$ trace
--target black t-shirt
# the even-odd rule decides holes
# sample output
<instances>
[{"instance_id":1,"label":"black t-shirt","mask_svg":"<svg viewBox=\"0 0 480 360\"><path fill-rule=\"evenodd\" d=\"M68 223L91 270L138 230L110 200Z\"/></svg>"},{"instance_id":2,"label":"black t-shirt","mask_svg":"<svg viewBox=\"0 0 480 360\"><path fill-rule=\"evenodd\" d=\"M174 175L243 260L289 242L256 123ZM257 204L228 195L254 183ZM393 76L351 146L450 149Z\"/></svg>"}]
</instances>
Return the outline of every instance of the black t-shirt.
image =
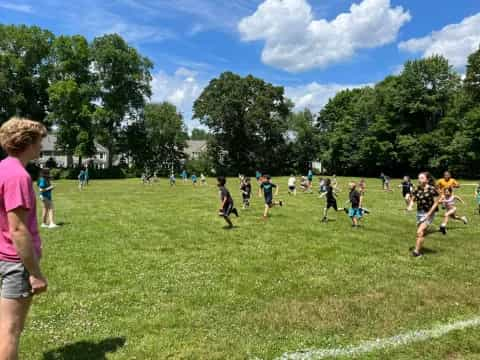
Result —
<instances>
[{"instance_id":1,"label":"black t-shirt","mask_svg":"<svg viewBox=\"0 0 480 360\"><path fill-rule=\"evenodd\" d=\"M261 185L261 189L263 189L265 197L272 197L273 195L273 188L274 188L278 187L274 184L269 182L263 182Z\"/></svg>"},{"instance_id":2,"label":"black t-shirt","mask_svg":"<svg viewBox=\"0 0 480 360\"><path fill-rule=\"evenodd\" d=\"M233 200L230 193L227 188L223 186L224 187L219 187L219 190L220 198L222 202L226 200L227 203L229 203L233 201Z\"/></svg>"},{"instance_id":3,"label":"black t-shirt","mask_svg":"<svg viewBox=\"0 0 480 360\"><path fill-rule=\"evenodd\" d=\"M404 181L401 183L402 187L402 191L404 195L409 194L412 192L412 185L411 181Z\"/></svg>"},{"instance_id":4,"label":"black t-shirt","mask_svg":"<svg viewBox=\"0 0 480 360\"><path fill-rule=\"evenodd\" d=\"M249 196L251 193L251 184L242 184L241 189L242 192L244 196Z\"/></svg>"},{"instance_id":5,"label":"black t-shirt","mask_svg":"<svg viewBox=\"0 0 480 360\"><path fill-rule=\"evenodd\" d=\"M352 190L349 195L349 199L353 208L359 208L360 204L360 197L361 197L360 193L356 190Z\"/></svg>"},{"instance_id":6,"label":"black t-shirt","mask_svg":"<svg viewBox=\"0 0 480 360\"><path fill-rule=\"evenodd\" d=\"M333 188L332 186L327 186L325 187L326 193L326 198L328 203L331 203L336 201Z\"/></svg>"},{"instance_id":7,"label":"black t-shirt","mask_svg":"<svg viewBox=\"0 0 480 360\"><path fill-rule=\"evenodd\" d=\"M418 188L412 192L415 198L417 203L417 211L423 211L428 212L433 206L435 202L435 198L439 196L439 194L435 187L431 186L432 185L428 185L424 188Z\"/></svg>"}]
</instances>

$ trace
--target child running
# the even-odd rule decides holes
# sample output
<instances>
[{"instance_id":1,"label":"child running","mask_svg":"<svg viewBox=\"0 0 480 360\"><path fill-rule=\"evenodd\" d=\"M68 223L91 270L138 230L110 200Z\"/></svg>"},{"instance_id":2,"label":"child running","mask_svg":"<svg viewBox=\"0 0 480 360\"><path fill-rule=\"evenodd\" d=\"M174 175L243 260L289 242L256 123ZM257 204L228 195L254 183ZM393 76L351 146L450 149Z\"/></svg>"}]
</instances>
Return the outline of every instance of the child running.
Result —
<instances>
[{"instance_id":1,"label":"child running","mask_svg":"<svg viewBox=\"0 0 480 360\"><path fill-rule=\"evenodd\" d=\"M54 217L54 209L52 197L52 191L54 187L50 182L50 174L49 169L42 169L40 177L37 182L39 189L40 195L39 195L42 202L42 221L41 228L49 228L51 229L59 226L55 224Z\"/></svg>"},{"instance_id":2,"label":"child running","mask_svg":"<svg viewBox=\"0 0 480 360\"><path fill-rule=\"evenodd\" d=\"M194 174L192 174L191 179L193 187L196 187L197 186L197 182L198 180L196 175Z\"/></svg>"},{"instance_id":3,"label":"child running","mask_svg":"<svg viewBox=\"0 0 480 360\"><path fill-rule=\"evenodd\" d=\"M265 200L265 208L263 216L264 220L268 218L269 209L276 205L283 206L283 202L281 200L277 202L273 200L273 188L275 188L276 189L275 196L277 196L279 191L279 187L271 182L271 178L269 175L265 175L265 179L260 186L259 193L260 197L261 195L261 191L263 191Z\"/></svg>"},{"instance_id":4,"label":"child running","mask_svg":"<svg viewBox=\"0 0 480 360\"><path fill-rule=\"evenodd\" d=\"M361 207L362 197L361 192L357 191L357 187L356 183L352 182L349 185L350 192L349 195L349 201L351 205L348 211L349 216L352 221L352 227L359 227L360 225L359 223L362 217L362 211ZM346 208L345 211L347 212Z\"/></svg>"},{"instance_id":5,"label":"child running","mask_svg":"<svg viewBox=\"0 0 480 360\"><path fill-rule=\"evenodd\" d=\"M339 209L337 205L337 201L335 197L336 193L334 188L330 179L326 179L325 182L325 189L326 191L319 196L322 197L326 197L326 206L324 209L324 216L322 220L322 222L328 222L327 214L329 209L332 208L336 211L343 211L343 209Z\"/></svg>"},{"instance_id":6,"label":"child running","mask_svg":"<svg viewBox=\"0 0 480 360\"><path fill-rule=\"evenodd\" d=\"M201 184L202 186L207 185L206 178L204 174L202 172L200 176L201 182Z\"/></svg>"},{"instance_id":7,"label":"child running","mask_svg":"<svg viewBox=\"0 0 480 360\"><path fill-rule=\"evenodd\" d=\"M176 178L174 173L172 172L169 178L169 183L171 187L176 185Z\"/></svg>"},{"instance_id":8,"label":"child running","mask_svg":"<svg viewBox=\"0 0 480 360\"><path fill-rule=\"evenodd\" d=\"M240 188L242 195L243 204L243 208L244 210L249 208L250 206L251 190L252 190L250 178L245 176L242 180Z\"/></svg>"},{"instance_id":9,"label":"child running","mask_svg":"<svg viewBox=\"0 0 480 360\"><path fill-rule=\"evenodd\" d=\"M404 176L402 183L398 186L402 189L402 195L406 203L407 209L406 207L407 211L411 201L413 189L413 185L409 176Z\"/></svg>"},{"instance_id":10,"label":"child running","mask_svg":"<svg viewBox=\"0 0 480 360\"><path fill-rule=\"evenodd\" d=\"M234 208L234 203L230 193L226 187L225 188L226 182L226 178L222 176L217 179L221 204L221 207L219 211L219 216L224 218L229 228L233 228L233 224L230 219L230 214L232 213L239 217L238 212L236 208Z\"/></svg>"},{"instance_id":11,"label":"child running","mask_svg":"<svg viewBox=\"0 0 480 360\"><path fill-rule=\"evenodd\" d=\"M417 202L417 231L415 248L412 253L412 256L417 257L422 257L423 255L422 250L426 235L426 232L429 226L433 223L435 216L435 212L438 211L439 197L439 193L436 188L434 179L429 172L423 172L418 175L419 186L413 191L409 208L409 210L412 210L414 202Z\"/></svg>"},{"instance_id":12,"label":"child running","mask_svg":"<svg viewBox=\"0 0 480 360\"><path fill-rule=\"evenodd\" d=\"M292 174L289 179L288 182L288 194L296 196L297 195L296 184L296 177Z\"/></svg>"},{"instance_id":13,"label":"child running","mask_svg":"<svg viewBox=\"0 0 480 360\"><path fill-rule=\"evenodd\" d=\"M460 197L453 194L453 188L446 188L441 196L440 201L442 205L446 210L444 215L444 219L439 229L442 234L446 235L446 228L450 217L451 219L462 221L466 225L468 222L466 216L459 217L456 213L457 212L457 208L455 205L456 200L460 201L462 204L466 204Z\"/></svg>"},{"instance_id":14,"label":"child running","mask_svg":"<svg viewBox=\"0 0 480 360\"><path fill-rule=\"evenodd\" d=\"M80 191L83 190L84 186L85 186L85 182L86 176L84 168L82 168L78 176L79 184L79 189Z\"/></svg>"}]
</instances>

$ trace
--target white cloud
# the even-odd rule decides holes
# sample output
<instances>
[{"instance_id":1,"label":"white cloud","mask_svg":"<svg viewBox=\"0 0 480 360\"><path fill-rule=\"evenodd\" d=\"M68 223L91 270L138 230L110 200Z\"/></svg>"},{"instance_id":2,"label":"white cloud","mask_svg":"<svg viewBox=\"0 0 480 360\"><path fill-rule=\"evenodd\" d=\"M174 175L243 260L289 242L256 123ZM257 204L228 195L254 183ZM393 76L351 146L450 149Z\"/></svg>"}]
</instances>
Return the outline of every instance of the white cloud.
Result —
<instances>
[{"instance_id":1,"label":"white cloud","mask_svg":"<svg viewBox=\"0 0 480 360\"><path fill-rule=\"evenodd\" d=\"M32 8L30 5L26 4L19 4L8 2L0 2L0 8L3 8L9 10L20 12L30 13L32 12Z\"/></svg>"},{"instance_id":2,"label":"white cloud","mask_svg":"<svg viewBox=\"0 0 480 360\"><path fill-rule=\"evenodd\" d=\"M258 8L254 14L243 19L238 23L238 28L244 41L265 40L265 46L262 53L262 61L267 64L293 72L302 71L315 68L324 68L330 65L352 57L357 50L364 48L375 48L393 42L396 38L401 27L412 18L409 13L399 6L392 8L389 0L364 0L360 3L351 5L349 12L340 14L332 21L314 19L312 8L306 0L265 0Z\"/></svg>"},{"instance_id":3,"label":"white cloud","mask_svg":"<svg viewBox=\"0 0 480 360\"><path fill-rule=\"evenodd\" d=\"M329 99L334 97L339 92L346 89L361 88L372 84L358 84L354 85L340 84L320 84L316 82L313 82L309 84L292 87L285 87L286 96L295 102L295 111L301 111L307 108L314 112L320 111L327 103Z\"/></svg>"},{"instance_id":4,"label":"white cloud","mask_svg":"<svg viewBox=\"0 0 480 360\"><path fill-rule=\"evenodd\" d=\"M451 24L438 31L434 31L430 34L424 37L411 39L399 44L399 48L404 51L415 53L421 52L426 57L437 54L445 56L453 66L459 69L463 68L466 64L468 55L478 50L480 43L480 13L473 16L468 17L458 24Z\"/></svg>"},{"instance_id":5,"label":"white cloud","mask_svg":"<svg viewBox=\"0 0 480 360\"><path fill-rule=\"evenodd\" d=\"M183 115L186 123L189 128L191 128L198 125L198 123L192 121L192 109L194 101L196 100L203 90L207 83L198 79L198 73L190 69L179 67L173 75L169 75L162 71L159 72L153 76L152 85L152 90L153 94L152 99L153 102L161 102L166 101L175 105Z\"/></svg>"}]
</instances>

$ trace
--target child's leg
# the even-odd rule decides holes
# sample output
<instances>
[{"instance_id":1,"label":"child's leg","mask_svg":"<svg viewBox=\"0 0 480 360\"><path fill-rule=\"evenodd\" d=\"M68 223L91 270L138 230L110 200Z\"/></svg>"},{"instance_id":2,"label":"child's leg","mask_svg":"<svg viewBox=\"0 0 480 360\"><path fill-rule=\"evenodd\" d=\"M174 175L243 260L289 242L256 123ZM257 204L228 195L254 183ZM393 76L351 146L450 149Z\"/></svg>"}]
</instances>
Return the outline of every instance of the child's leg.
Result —
<instances>
[{"instance_id":1,"label":"child's leg","mask_svg":"<svg viewBox=\"0 0 480 360\"><path fill-rule=\"evenodd\" d=\"M428 229L428 224L424 223L422 223L418 226L417 231L416 242L416 246L415 251L420 254L423 247L423 245L425 238L425 234L427 227Z\"/></svg>"},{"instance_id":2,"label":"child's leg","mask_svg":"<svg viewBox=\"0 0 480 360\"><path fill-rule=\"evenodd\" d=\"M49 220L49 224L55 224L54 217L54 208L53 203L54 202L50 201L49 208L48 207Z\"/></svg>"},{"instance_id":3,"label":"child's leg","mask_svg":"<svg viewBox=\"0 0 480 360\"><path fill-rule=\"evenodd\" d=\"M233 224L228 216L224 216L224 218L229 227L233 227Z\"/></svg>"},{"instance_id":4,"label":"child's leg","mask_svg":"<svg viewBox=\"0 0 480 360\"><path fill-rule=\"evenodd\" d=\"M43 202L42 211L42 222L43 224L47 224L48 209L46 203L45 199Z\"/></svg>"},{"instance_id":5,"label":"child's leg","mask_svg":"<svg viewBox=\"0 0 480 360\"><path fill-rule=\"evenodd\" d=\"M268 214L270 206L267 204L265 206L264 215L263 215L265 219L268 215Z\"/></svg>"},{"instance_id":6,"label":"child's leg","mask_svg":"<svg viewBox=\"0 0 480 360\"><path fill-rule=\"evenodd\" d=\"M445 213L443 223L442 221L441 227L446 227L448 223L450 217L455 218L456 208L449 210Z\"/></svg>"}]
</instances>

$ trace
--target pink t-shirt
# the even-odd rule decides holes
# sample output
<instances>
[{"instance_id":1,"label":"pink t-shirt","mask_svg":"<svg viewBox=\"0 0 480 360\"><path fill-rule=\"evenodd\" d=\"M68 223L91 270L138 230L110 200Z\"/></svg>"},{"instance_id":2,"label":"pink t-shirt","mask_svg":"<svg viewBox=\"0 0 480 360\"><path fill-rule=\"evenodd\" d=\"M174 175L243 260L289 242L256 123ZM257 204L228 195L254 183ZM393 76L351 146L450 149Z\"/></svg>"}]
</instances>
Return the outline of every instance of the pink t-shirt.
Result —
<instances>
[{"instance_id":1,"label":"pink t-shirt","mask_svg":"<svg viewBox=\"0 0 480 360\"><path fill-rule=\"evenodd\" d=\"M0 261L17 262L21 262L10 233L7 214L13 210L20 208L28 210L27 226L32 238L36 254L40 259L41 253L41 241L38 230L38 226L36 212L36 199L30 176L18 158L8 157L0 162Z\"/></svg>"}]
</instances>

